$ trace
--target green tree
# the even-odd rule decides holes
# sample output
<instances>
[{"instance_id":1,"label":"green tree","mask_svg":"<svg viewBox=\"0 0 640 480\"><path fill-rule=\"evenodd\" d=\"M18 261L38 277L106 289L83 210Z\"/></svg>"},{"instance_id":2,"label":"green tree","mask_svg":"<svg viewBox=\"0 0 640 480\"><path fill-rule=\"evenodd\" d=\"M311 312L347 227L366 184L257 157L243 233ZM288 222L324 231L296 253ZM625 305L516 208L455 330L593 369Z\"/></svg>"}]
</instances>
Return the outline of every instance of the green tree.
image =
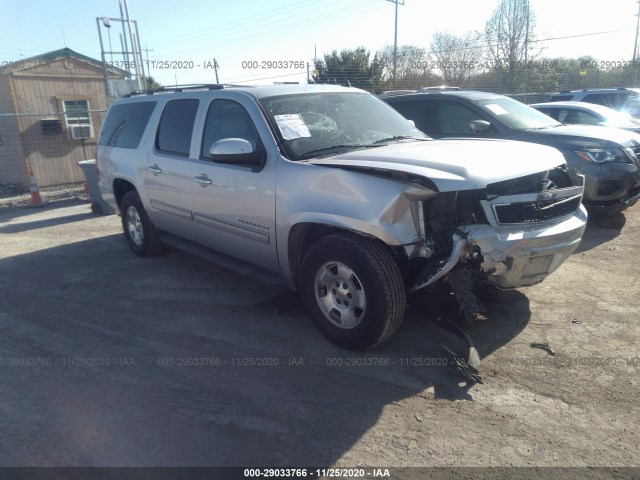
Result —
<instances>
[{"instance_id":1,"label":"green tree","mask_svg":"<svg viewBox=\"0 0 640 480\"><path fill-rule=\"evenodd\" d=\"M146 76L145 79L147 90L155 90L163 87L162 86L157 80L156 80L151 76Z\"/></svg>"},{"instance_id":2,"label":"green tree","mask_svg":"<svg viewBox=\"0 0 640 480\"><path fill-rule=\"evenodd\" d=\"M370 91L373 91L375 86L380 83L380 77L382 73L382 69L379 64L370 61L370 53L365 47L359 47L355 49L344 49L339 53L335 50L329 54L325 54L323 60L317 60L315 63L315 70L312 76L314 83L333 83L346 85Z\"/></svg>"}]
</instances>

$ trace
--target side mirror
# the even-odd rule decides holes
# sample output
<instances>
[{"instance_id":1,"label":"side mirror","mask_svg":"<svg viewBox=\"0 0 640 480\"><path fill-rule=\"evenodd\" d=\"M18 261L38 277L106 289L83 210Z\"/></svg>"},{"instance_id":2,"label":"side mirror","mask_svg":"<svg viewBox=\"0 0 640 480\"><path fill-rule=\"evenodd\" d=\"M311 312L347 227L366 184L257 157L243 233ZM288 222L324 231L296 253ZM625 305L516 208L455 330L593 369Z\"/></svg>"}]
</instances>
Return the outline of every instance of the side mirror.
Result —
<instances>
[{"instance_id":1,"label":"side mirror","mask_svg":"<svg viewBox=\"0 0 640 480\"><path fill-rule=\"evenodd\" d=\"M410 124L414 127L416 127L414 120L408 119L407 120L409 123Z\"/></svg>"},{"instance_id":2,"label":"side mirror","mask_svg":"<svg viewBox=\"0 0 640 480\"><path fill-rule=\"evenodd\" d=\"M256 167L261 167L266 158L266 151L254 151L250 142L244 139L238 138L227 138L216 141L210 148L209 153L211 160L217 163L244 165L250 165Z\"/></svg>"},{"instance_id":3,"label":"side mirror","mask_svg":"<svg viewBox=\"0 0 640 480\"><path fill-rule=\"evenodd\" d=\"M489 131L491 129L491 125L488 121L484 120L474 120L470 122L469 123L469 127L472 132L476 133L480 133Z\"/></svg>"}]
</instances>

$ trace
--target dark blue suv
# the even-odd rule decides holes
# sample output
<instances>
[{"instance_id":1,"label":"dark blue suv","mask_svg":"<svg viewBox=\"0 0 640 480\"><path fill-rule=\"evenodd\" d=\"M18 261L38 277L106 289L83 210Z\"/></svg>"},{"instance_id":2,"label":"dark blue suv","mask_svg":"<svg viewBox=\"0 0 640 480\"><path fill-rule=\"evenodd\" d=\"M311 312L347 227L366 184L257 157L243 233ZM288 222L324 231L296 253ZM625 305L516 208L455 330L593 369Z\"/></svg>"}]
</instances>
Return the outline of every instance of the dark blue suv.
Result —
<instances>
[{"instance_id":1,"label":"dark blue suv","mask_svg":"<svg viewBox=\"0 0 640 480\"><path fill-rule=\"evenodd\" d=\"M404 91L383 93L380 97L414 123L416 127L433 138L486 138L516 140L542 144L556 148L563 153L569 168L585 176L584 205L592 210L621 211L636 203L640 197L640 135L623 130L598 126L564 125L522 103L505 96L485 92L444 89L440 91L427 90L410 92Z\"/></svg>"}]
</instances>

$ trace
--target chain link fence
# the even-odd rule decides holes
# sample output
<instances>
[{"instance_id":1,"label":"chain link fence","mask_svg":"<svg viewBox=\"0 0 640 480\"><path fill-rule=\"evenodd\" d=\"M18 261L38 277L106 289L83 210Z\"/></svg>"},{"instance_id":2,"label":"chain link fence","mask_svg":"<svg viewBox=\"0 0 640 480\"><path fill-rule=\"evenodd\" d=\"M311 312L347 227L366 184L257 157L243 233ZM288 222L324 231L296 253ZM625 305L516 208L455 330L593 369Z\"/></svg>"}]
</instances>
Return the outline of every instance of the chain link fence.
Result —
<instances>
[{"instance_id":1,"label":"chain link fence","mask_svg":"<svg viewBox=\"0 0 640 480\"><path fill-rule=\"evenodd\" d=\"M84 193L85 176L78 162L95 158L97 138L105 115L106 109L91 109L92 105L104 106L107 101L98 101L96 96L71 92L61 96L54 111L39 111L12 113L2 100L6 97L0 88L0 206L36 203L38 198L44 201L74 197ZM551 93L566 89L632 86L640 76L634 65L616 69L607 68L591 60L578 60L569 61L538 61L512 68L507 65L465 64L443 64L424 60L411 62L402 69L399 65L394 75L390 69L380 70L372 63L370 67L357 69L350 68L321 72L310 70L308 80L320 83L332 83L361 88L376 94L390 90L412 90L443 85L504 94L525 103L546 101ZM31 105L46 104L47 95L40 95ZM92 88L98 92L102 87L98 78ZM92 98L92 100L66 100L66 98Z\"/></svg>"},{"instance_id":2,"label":"chain link fence","mask_svg":"<svg viewBox=\"0 0 640 480\"><path fill-rule=\"evenodd\" d=\"M73 197L84 192L85 177L78 163L84 160L95 159L97 139L106 110L88 111L83 101L65 101L65 112L11 113L0 113L0 206L15 205L33 202L34 194L38 194L42 201Z\"/></svg>"}]
</instances>

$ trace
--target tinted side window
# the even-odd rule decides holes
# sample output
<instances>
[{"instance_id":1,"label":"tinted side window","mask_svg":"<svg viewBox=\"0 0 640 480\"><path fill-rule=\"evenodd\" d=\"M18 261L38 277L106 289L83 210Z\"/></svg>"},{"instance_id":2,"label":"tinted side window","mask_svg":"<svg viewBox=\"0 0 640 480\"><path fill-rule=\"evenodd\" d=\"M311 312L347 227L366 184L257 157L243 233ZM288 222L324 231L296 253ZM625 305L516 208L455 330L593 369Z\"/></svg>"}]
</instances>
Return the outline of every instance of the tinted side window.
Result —
<instances>
[{"instance_id":1,"label":"tinted side window","mask_svg":"<svg viewBox=\"0 0 640 480\"><path fill-rule=\"evenodd\" d=\"M567 109L569 110L562 110L560 114L559 120L561 123L572 124L597 125L601 122L598 118L588 113L582 111Z\"/></svg>"},{"instance_id":2,"label":"tinted side window","mask_svg":"<svg viewBox=\"0 0 640 480\"><path fill-rule=\"evenodd\" d=\"M474 120L483 119L482 116L471 109L457 102L441 101L430 102L426 112L427 134L431 131L438 135L470 135L472 133L469 127L469 123Z\"/></svg>"},{"instance_id":3,"label":"tinted side window","mask_svg":"<svg viewBox=\"0 0 640 480\"><path fill-rule=\"evenodd\" d=\"M158 130L156 140L156 146L158 150L168 153L184 156L188 156L190 147L194 123L198 107L199 101L195 99L186 99L182 100L174 100L167 103L163 111Z\"/></svg>"},{"instance_id":4,"label":"tinted side window","mask_svg":"<svg viewBox=\"0 0 640 480\"><path fill-rule=\"evenodd\" d=\"M548 116L558 121L563 122L559 119L559 115L561 111L557 109L549 109L539 108L538 110Z\"/></svg>"},{"instance_id":5,"label":"tinted side window","mask_svg":"<svg viewBox=\"0 0 640 480\"><path fill-rule=\"evenodd\" d=\"M219 140L229 138L238 138L246 140L250 142L254 151L262 150L263 148L259 135L253 121L244 107L235 101L227 100L214 100L210 105L205 125L201 147L201 157L205 158L209 158L209 150L214 143Z\"/></svg>"},{"instance_id":6,"label":"tinted side window","mask_svg":"<svg viewBox=\"0 0 640 480\"><path fill-rule=\"evenodd\" d=\"M152 112L153 112L157 102L153 101L147 102L138 102L115 105L111 107L104 122L102 127L98 144L101 145L132 149L137 148Z\"/></svg>"},{"instance_id":7,"label":"tinted side window","mask_svg":"<svg viewBox=\"0 0 640 480\"><path fill-rule=\"evenodd\" d=\"M416 127L422 131L428 133L425 129L424 119L425 105L423 101L417 100L410 100L406 101L397 101L390 104L406 118L413 121Z\"/></svg>"},{"instance_id":8,"label":"tinted side window","mask_svg":"<svg viewBox=\"0 0 640 480\"><path fill-rule=\"evenodd\" d=\"M619 93L595 94L587 94L583 99L584 102L594 103L606 106L614 109L618 109L624 105L630 94L626 92Z\"/></svg>"}]
</instances>

